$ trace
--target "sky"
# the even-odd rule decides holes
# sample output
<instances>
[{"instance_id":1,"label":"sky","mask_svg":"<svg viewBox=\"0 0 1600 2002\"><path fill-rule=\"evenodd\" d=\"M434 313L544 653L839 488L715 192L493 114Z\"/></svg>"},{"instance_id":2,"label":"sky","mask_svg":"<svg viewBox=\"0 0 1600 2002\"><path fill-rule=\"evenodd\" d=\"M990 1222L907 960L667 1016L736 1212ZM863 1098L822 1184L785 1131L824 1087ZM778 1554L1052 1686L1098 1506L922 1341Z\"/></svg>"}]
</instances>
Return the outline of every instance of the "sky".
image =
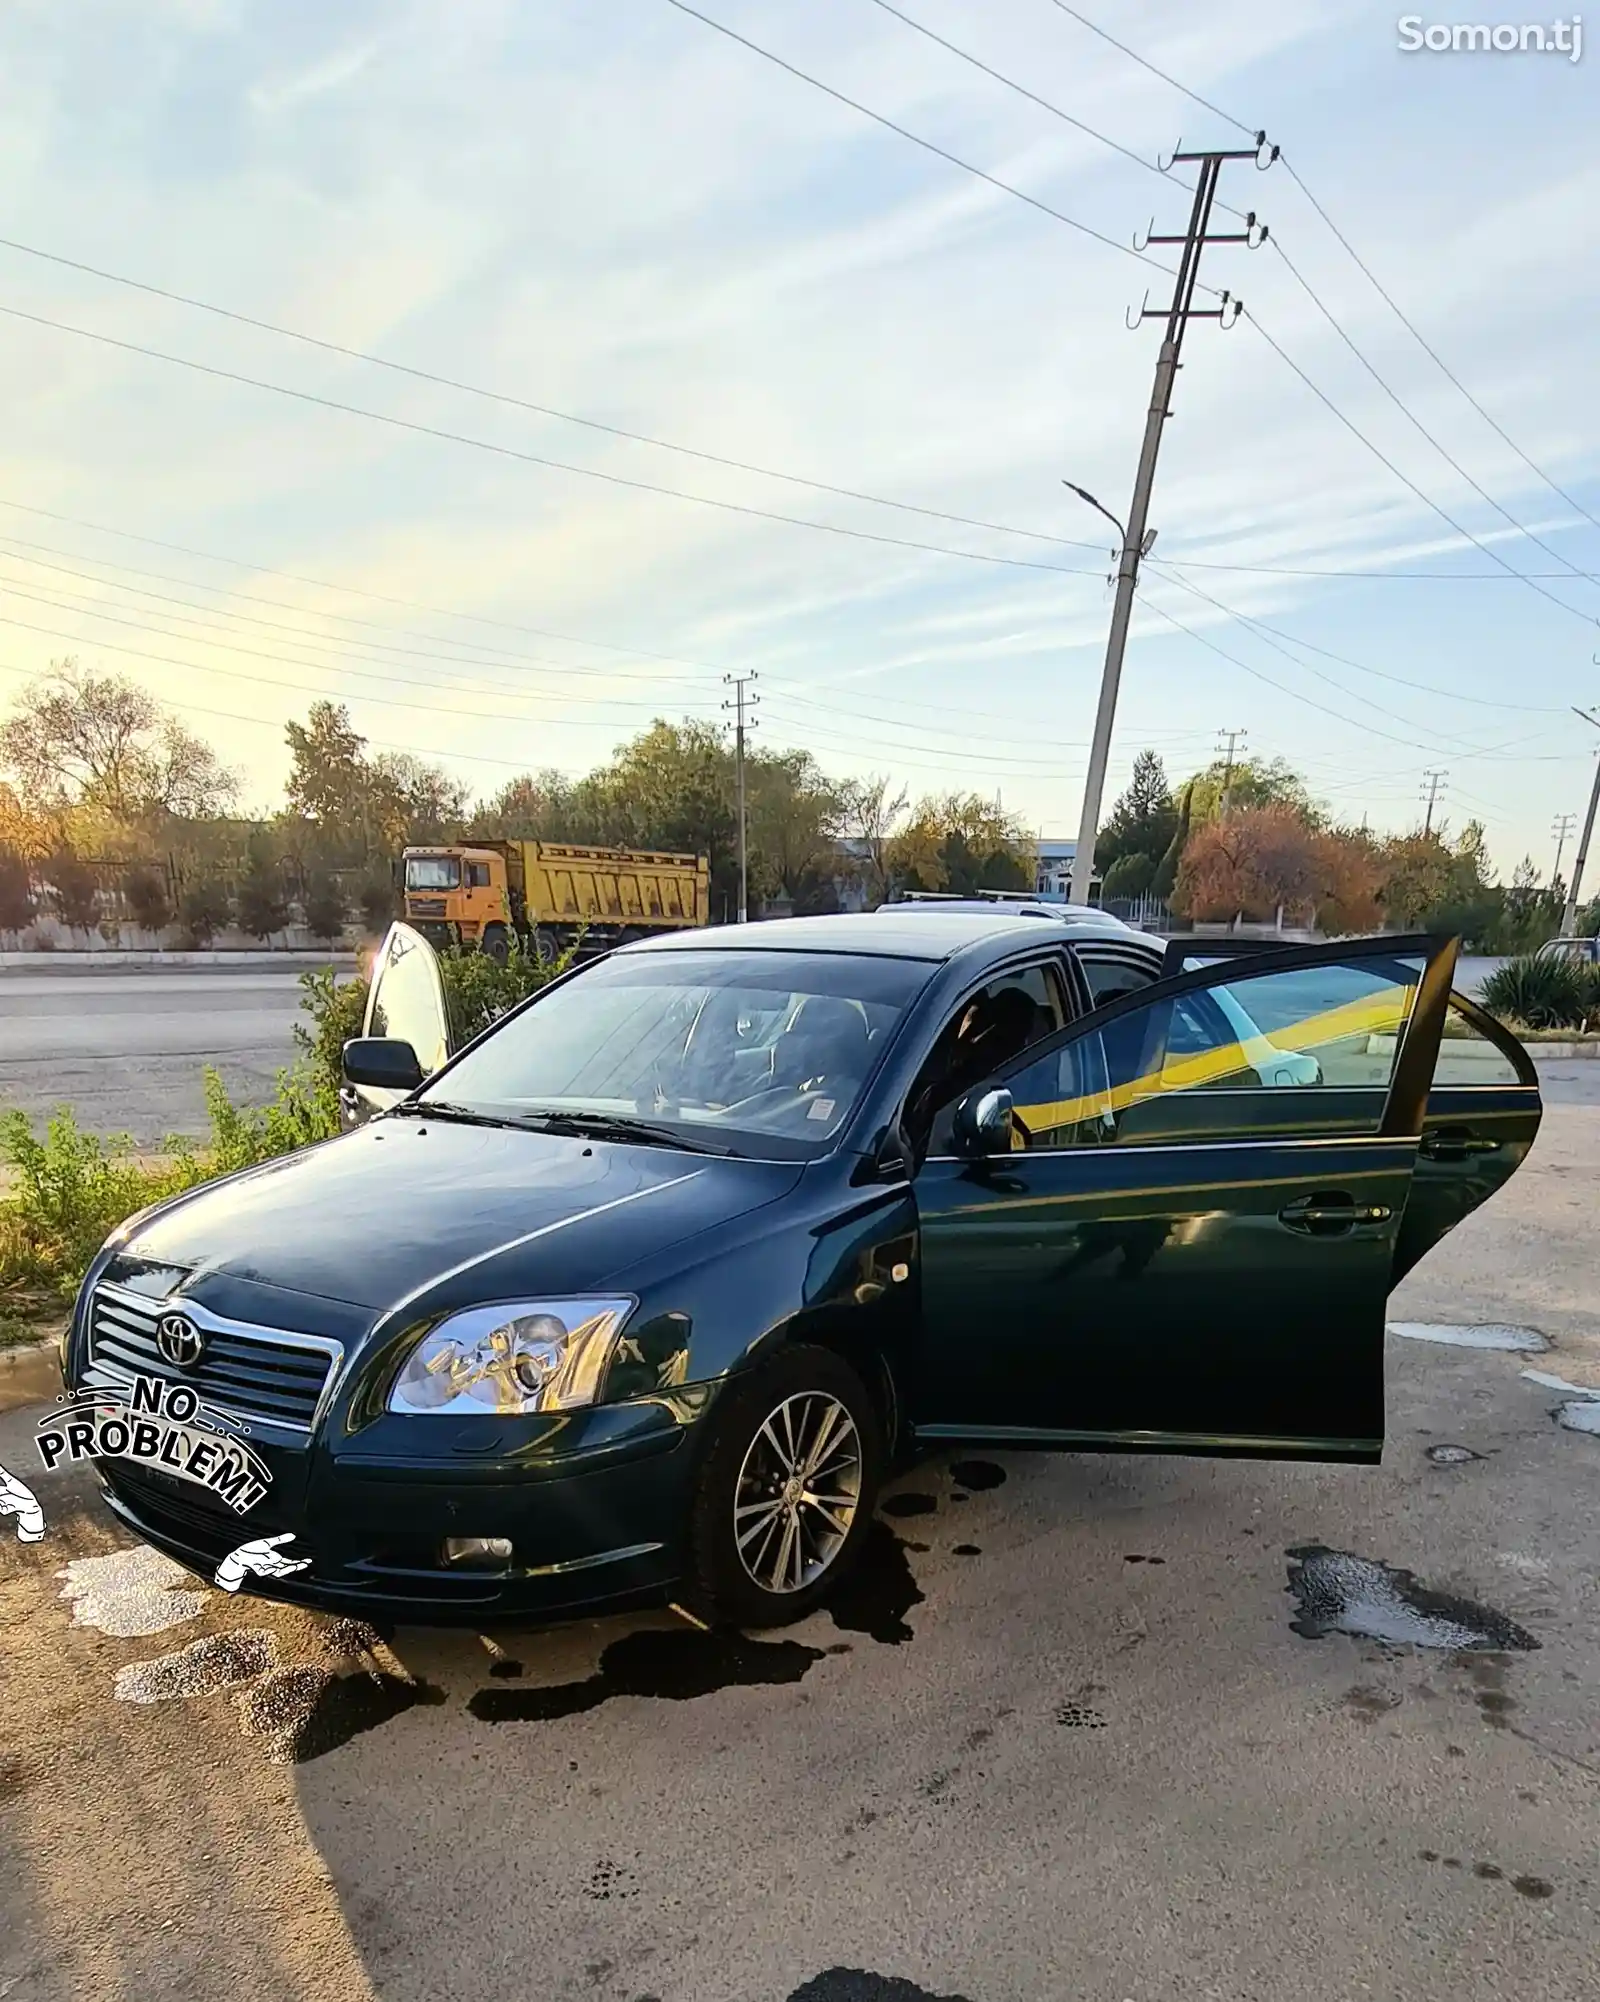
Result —
<instances>
[{"instance_id":1,"label":"sky","mask_svg":"<svg viewBox=\"0 0 1600 2002\"><path fill-rule=\"evenodd\" d=\"M1111 603L1113 529L1061 484L1069 478L1125 517L1161 334L1124 318L1168 297L1170 249L1133 254L1135 235L1182 232L1191 195L1157 160L1266 131L1283 158L1224 166L1215 232L1266 222L1267 244L1209 246L1200 280L1246 302L1237 326L1190 325L1149 517L1156 530L1122 676L1107 800L1146 746L1180 779L1241 730L1247 755L1285 757L1338 814L1388 831L1420 824L1429 772L1448 826L1480 818L1505 876L1525 853L1549 877L1558 815L1583 815L1600 736L1571 712L1600 700L1600 427L1592 364L1600 295L1600 48L1566 54L1404 51L1395 9L1345 0L1083 0L1079 10L1212 107L1147 70L1052 1L702 0L700 13L1009 188L952 164L666 0L11 0L0 29L0 706L61 655L142 682L240 770L249 806L276 806L288 764L282 725L324 695L343 702L372 745L437 757L482 797L524 769L588 770L657 715L723 722L727 674L754 675L760 745L808 748L835 775L887 772L913 792L982 791L1047 835L1075 833ZM391 363L342 354L136 288L152 287ZM1512 25L1570 17L1478 8L1421 20ZM1463 387L1455 385L1367 278L1316 203ZM910 22L1047 102L1029 100Z\"/></svg>"}]
</instances>

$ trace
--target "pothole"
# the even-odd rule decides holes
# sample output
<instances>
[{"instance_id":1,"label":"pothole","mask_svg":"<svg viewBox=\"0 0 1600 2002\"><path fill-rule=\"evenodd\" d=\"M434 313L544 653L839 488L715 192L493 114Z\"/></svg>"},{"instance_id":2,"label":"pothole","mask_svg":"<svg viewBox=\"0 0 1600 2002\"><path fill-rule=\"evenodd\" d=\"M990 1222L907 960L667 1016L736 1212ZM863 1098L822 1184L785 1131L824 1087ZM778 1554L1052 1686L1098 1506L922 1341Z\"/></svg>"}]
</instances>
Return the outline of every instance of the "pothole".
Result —
<instances>
[{"instance_id":1,"label":"pothole","mask_svg":"<svg viewBox=\"0 0 1600 2002\"><path fill-rule=\"evenodd\" d=\"M1551 1346L1548 1340L1539 1330L1528 1327L1499 1324L1444 1324L1400 1322L1387 1324L1389 1333L1403 1338L1468 1348L1523 1352L1543 1352Z\"/></svg>"},{"instance_id":2,"label":"pothole","mask_svg":"<svg viewBox=\"0 0 1600 2002\"><path fill-rule=\"evenodd\" d=\"M1537 1639L1501 1613L1471 1601L1425 1587L1408 1571L1319 1545L1291 1548L1288 1587L1300 1607L1291 1629L1306 1639L1319 1639L1336 1632L1387 1643L1450 1650L1530 1651L1541 1647Z\"/></svg>"}]
</instances>

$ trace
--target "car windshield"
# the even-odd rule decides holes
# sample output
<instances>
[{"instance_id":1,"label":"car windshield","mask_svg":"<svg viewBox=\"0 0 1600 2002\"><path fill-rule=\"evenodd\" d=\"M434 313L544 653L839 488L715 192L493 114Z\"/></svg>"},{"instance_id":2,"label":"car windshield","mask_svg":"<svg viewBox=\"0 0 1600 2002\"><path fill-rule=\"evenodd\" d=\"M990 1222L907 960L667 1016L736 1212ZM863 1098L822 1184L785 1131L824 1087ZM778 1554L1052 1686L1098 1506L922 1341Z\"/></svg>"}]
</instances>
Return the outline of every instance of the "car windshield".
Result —
<instances>
[{"instance_id":1,"label":"car windshield","mask_svg":"<svg viewBox=\"0 0 1600 2002\"><path fill-rule=\"evenodd\" d=\"M448 890L458 887L460 882L460 864L456 858L445 856L413 856L407 858L405 866L405 884L409 890Z\"/></svg>"},{"instance_id":2,"label":"car windshield","mask_svg":"<svg viewBox=\"0 0 1600 2002\"><path fill-rule=\"evenodd\" d=\"M575 1116L620 1122L641 1121L661 1133L762 1158L808 1158L825 1150L849 1117L909 1003L934 970L927 963L888 957L723 949L716 951L656 951L614 955L553 989L491 1033L437 1081L438 1098L496 1115L533 1121Z\"/></svg>"}]
</instances>

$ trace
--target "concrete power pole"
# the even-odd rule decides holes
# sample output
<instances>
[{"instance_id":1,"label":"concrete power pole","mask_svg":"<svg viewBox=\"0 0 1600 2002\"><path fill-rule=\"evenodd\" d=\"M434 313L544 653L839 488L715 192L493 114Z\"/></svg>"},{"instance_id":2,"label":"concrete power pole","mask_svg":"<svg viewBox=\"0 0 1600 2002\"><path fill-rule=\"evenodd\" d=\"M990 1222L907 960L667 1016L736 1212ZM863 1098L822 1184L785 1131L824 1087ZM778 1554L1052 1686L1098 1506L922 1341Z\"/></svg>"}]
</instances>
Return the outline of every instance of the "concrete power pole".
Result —
<instances>
[{"instance_id":1,"label":"concrete power pole","mask_svg":"<svg viewBox=\"0 0 1600 2002\"><path fill-rule=\"evenodd\" d=\"M757 700L754 694L746 695L746 687L760 678L753 673L740 676L725 674L724 679L735 691L733 701L724 700L723 707L735 712L735 734L739 889L737 922L748 923L748 838L745 772L747 731L755 727L753 719L747 719L747 710L753 710Z\"/></svg>"},{"instance_id":2,"label":"concrete power pole","mask_svg":"<svg viewBox=\"0 0 1600 2002\"><path fill-rule=\"evenodd\" d=\"M1600 760L1597 760L1596 773L1588 805L1560 929L1562 936L1570 936L1576 920L1580 888L1600 800ZM1600 716L1577 708L1575 713L1600 730Z\"/></svg>"},{"instance_id":3,"label":"concrete power pole","mask_svg":"<svg viewBox=\"0 0 1600 2002\"><path fill-rule=\"evenodd\" d=\"M1219 798L1219 817L1225 817L1229 810L1232 778L1237 752L1248 733L1245 729L1220 731L1218 749L1223 756L1225 763L1224 776Z\"/></svg>"},{"instance_id":4,"label":"concrete power pole","mask_svg":"<svg viewBox=\"0 0 1600 2002\"><path fill-rule=\"evenodd\" d=\"M1070 888L1071 902L1087 904L1093 875L1094 855L1121 672L1140 563L1150 545L1146 524L1160 442L1168 415L1186 327L1191 317L1211 318L1231 327L1238 315L1241 303L1224 291L1220 308L1199 310L1192 304L1203 246L1209 243L1242 243L1253 249L1266 240L1267 230L1250 215L1244 232L1208 236L1207 231L1222 165L1229 160L1251 160L1264 167L1278 157L1262 132L1254 149L1213 152L1175 152L1169 165L1192 163L1200 167L1188 229L1183 236L1149 234L1144 245L1182 245L1170 306L1164 311L1142 307L1135 325L1148 318L1165 318L1167 323L1158 358L1129 515L1125 527L1082 488L1065 484L1114 523L1121 536L1115 597L1087 772Z\"/></svg>"},{"instance_id":5,"label":"concrete power pole","mask_svg":"<svg viewBox=\"0 0 1600 2002\"><path fill-rule=\"evenodd\" d=\"M1424 772L1425 790L1421 796L1425 801L1425 822L1423 832L1425 838L1431 834L1432 820L1439 793L1443 788L1448 775L1447 771L1431 769Z\"/></svg>"},{"instance_id":6,"label":"concrete power pole","mask_svg":"<svg viewBox=\"0 0 1600 2002\"><path fill-rule=\"evenodd\" d=\"M1566 840L1575 826L1577 818L1575 814L1568 813L1557 816L1553 822L1552 833L1556 841L1556 849L1552 881L1559 881L1561 862Z\"/></svg>"}]
</instances>

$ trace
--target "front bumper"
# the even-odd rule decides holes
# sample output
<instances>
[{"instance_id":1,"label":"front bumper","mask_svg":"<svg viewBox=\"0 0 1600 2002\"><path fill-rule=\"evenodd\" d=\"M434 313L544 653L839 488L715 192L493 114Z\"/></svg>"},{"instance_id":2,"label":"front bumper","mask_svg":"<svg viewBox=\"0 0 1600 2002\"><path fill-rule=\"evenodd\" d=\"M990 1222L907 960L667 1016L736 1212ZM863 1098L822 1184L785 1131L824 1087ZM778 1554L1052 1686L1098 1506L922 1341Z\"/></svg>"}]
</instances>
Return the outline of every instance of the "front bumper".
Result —
<instances>
[{"instance_id":1,"label":"front bumper","mask_svg":"<svg viewBox=\"0 0 1600 2002\"><path fill-rule=\"evenodd\" d=\"M554 1620L652 1603L668 1596L681 1573L682 1541L692 1487L698 1422L686 1424L660 1413L633 1412L634 1426L563 1453L471 1465L313 1452L305 1483L278 1485L244 1518L195 1485L117 1460L99 1463L105 1499L118 1518L143 1540L209 1580L223 1556L247 1540L288 1531L297 1539L286 1554L311 1558L311 1568L282 1579L246 1578L243 1590L257 1596L377 1620L425 1625ZM502 1571L446 1565L441 1551L445 1538L509 1538L513 1559Z\"/></svg>"}]
</instances>

